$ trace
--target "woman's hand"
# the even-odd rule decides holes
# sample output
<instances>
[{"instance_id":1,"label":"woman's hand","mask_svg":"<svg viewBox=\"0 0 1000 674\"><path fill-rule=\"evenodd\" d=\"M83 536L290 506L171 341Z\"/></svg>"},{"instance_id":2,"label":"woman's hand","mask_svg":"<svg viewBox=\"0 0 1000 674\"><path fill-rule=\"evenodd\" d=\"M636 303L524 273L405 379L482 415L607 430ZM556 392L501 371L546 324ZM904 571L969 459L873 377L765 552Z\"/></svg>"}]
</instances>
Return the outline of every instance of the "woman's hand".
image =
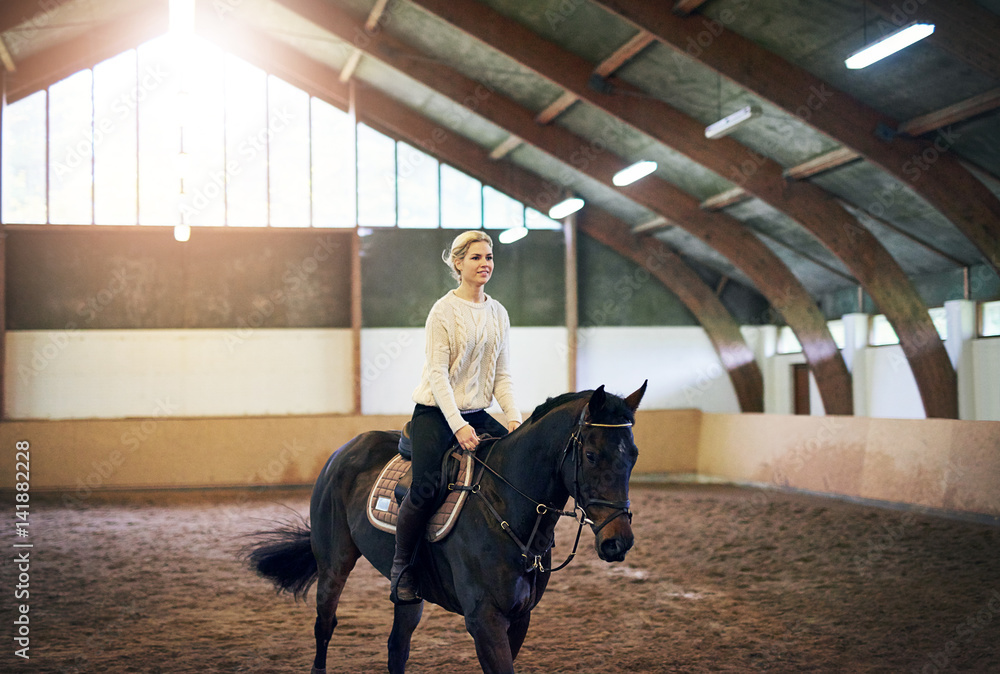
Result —
<instances>
[{"instance_id":1,"label":"woman's hand","mask_svg":"<svg viewBox=\"0 0 1000 674\"><path fill-rule=\"evenodd\" d=\"M479 439L471 424L466 424L455 433L455 437L461 448L467 451L471 451L477 447L479 443Z\"/></svg>"},{"instance_id":2,"label":"woman's hand","mask_svg":"<svg viewBox=\"0 0 1000 674\"><path fill-rule=\"evenodd\" d=\"M508 432L512 432L521 425L521 422L517 421L509 421L508 424Z\"/></svg>"}]
</instances>

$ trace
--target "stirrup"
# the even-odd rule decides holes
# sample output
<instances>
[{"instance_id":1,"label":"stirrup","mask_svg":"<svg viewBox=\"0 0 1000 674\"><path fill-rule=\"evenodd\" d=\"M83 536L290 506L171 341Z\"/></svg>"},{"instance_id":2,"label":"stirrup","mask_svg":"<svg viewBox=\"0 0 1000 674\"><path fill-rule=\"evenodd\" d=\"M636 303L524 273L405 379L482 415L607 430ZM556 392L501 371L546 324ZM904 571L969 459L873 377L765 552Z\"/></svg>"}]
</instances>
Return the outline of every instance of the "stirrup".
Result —
<instances>
[{"instance_id":1,"label":"stirrup","mask_svg":"<svg viewBox=\"0 0 1000 674\"><path fill-rule=\"evenodd\" d=\"M401 600L397 594L399 587L399 579L402 578L404 573L412 573L413 565L413 561L400 569L395 581L390 579L389 594L389 601L398 606L406 606L410 604L418 604L424 600L414 588L413 592L413 599ZM411 585L417 585L412 581L416 579L411 577L410 582Z\"/></svg>"},{"instance_id":2,"label":"stirrup","mask_svg":"<svg viewBox=\"0 0 1000 674\"><path fill-rule=\"evenodd\" d=\"M423 600L415 590L414 592L414 598L407 600L400 600L397 595L398 585L399 581L403 574L409 572L411 568L411 565L407 565L400 572L395 581L391 583L390 599L394 605L411 605L421 603Z\"/></svg>"}]
</instances>

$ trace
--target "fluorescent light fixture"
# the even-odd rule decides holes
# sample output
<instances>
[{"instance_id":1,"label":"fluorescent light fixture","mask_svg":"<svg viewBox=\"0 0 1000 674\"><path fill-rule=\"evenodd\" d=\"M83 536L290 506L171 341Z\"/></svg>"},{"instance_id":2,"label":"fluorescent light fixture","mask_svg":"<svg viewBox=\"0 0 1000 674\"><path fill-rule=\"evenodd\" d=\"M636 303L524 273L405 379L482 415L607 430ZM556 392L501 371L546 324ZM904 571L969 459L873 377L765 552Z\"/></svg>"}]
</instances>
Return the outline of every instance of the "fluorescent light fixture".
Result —
<instances>
[{"instance_id":1,"label":"fluorescent light fixture","mask_svg":"<svg viewBox=\"0 0 1000 674\"><path fill-rule=\"evenodd\" d=\"M511 244L525 237L528 233L527 227L516 227L508 229L500 233L498 237L499 242L503 244Z\"/></svg>"},{"instance_id":2,"label":"fluorescent light fixture","mask_svg":"<svg viewBox=\"0 0 1000 674\"><path fill-rule=\"evenodd\" d=\"M584 205L584 200L577 197L570 197L552 206L547 215L554 220L559 220L580 210Z\"/></svg>"},{"instance_id":3,"label":"fluorescent light fixture","mask_svg":"<svg viewBox=\"0 0 1000 674\"><path fill-rule=\"evenodd\" d=\"M657 163L653 161L646 160L637 162L615 174L612 179L613 184L617 186L626 186L648 175L657 169Z\"/></svg>"},{"instance_id":4,"label":"fluorescent light fixture","mask_svg":"<svg viewBox=\"0 0 1000 674\"><path fill-rule=\"evenodd\" d=\"M857 51L845 59L845 66L850 69L860 69L868 66L924 38L932 34L935 29L935 24L917 23L912 23Z\"/></svg>"},{"instance_id":5,"label":"fluorescent light fixture","mask_svg":"<svg viewBox=\"0 0 1000 674\"><path fill-rule=\"evenodd\" d=\"M191 227L188 225L179 224L174 226L174 237L177 242L185 242L190 239L191 231Z\"/></svg>"},{"instance_id":6,"label":"fluorescent light fixture","mask_svg":"<svg viewBox=\"0 0 1000 674\"><path fill-rule=\"evenodd\" d=\"M749 105L706 127L705 132L705 137L711 139L724 136L734 131L737 127L750 120L762 114L761 107L754 105Z\"/></svg>"}]
</instances>

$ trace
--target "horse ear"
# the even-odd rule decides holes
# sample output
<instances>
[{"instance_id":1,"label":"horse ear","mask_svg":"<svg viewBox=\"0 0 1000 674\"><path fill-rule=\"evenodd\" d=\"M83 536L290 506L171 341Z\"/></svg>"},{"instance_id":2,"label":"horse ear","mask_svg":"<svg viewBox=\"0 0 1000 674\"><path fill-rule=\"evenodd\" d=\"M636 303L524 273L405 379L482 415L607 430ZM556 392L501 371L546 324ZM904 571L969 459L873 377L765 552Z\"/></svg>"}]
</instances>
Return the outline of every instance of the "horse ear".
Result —
<instances>
[{"instance_id":1,"label":"horse ear","mask_svg":"<svg viewBox=\"0 0 1000 674\"><path fill-rule=\"evenodd\" d=\"M594 391L588 403L589 412L592 419L604 405L606 400L606 395L603 384L599 388Z\"/></svg>"},{"instance_id":2,"label":"horse ear","mask_svg":"<svg viewBox=\"0 0 1000 674\"><path fill-rule=\"evenodd\" d=\"M626 404L634 413L636 411L645 392L649 380L645 380L641 387L624 399Z\"/></svg>"}]
</instances>

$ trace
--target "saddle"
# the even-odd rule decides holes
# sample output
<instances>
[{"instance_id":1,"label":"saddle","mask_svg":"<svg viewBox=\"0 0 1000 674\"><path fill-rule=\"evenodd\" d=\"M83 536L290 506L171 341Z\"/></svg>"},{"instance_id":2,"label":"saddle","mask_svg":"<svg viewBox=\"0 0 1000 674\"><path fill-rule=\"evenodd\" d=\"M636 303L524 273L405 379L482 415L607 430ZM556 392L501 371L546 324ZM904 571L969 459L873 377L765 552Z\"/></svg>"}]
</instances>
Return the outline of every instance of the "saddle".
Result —
<instances>
[{"instance_id":1,"label":"saddle","mask_svg":"<svg viewBox=\"0 0 1000 674\"><path fill-rule=\"evenodd\" d=\"M395 534L399 507L409 488L412 480L411 465L412 447L409 436L409 422L401 433L398 453L387 463L377 478L370 494L367 512L370 523L378 529ZM432 543L442 540L450 533L465 503L474 479L474 452L462 450L456 446L445 455L442 467L444 499L427 524L426 539Z\"/></svg>"}]
</instances>

